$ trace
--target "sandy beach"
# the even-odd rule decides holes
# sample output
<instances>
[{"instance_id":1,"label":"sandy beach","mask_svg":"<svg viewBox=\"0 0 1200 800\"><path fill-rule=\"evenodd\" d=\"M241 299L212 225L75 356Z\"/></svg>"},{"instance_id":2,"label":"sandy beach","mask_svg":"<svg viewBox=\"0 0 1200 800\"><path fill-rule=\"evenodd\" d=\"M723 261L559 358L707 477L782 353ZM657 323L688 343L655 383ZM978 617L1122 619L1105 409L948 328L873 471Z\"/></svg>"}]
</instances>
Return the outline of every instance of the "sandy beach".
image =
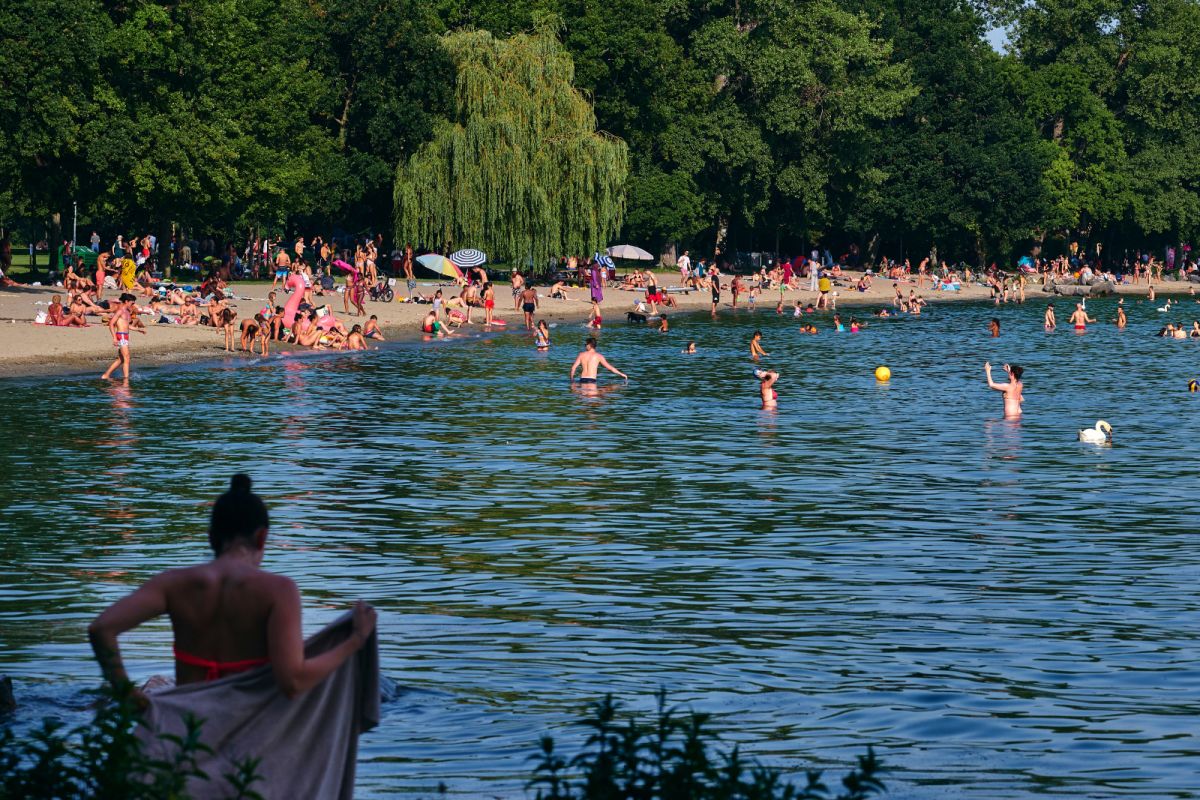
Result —
<instances>
[{"instance_id":1,"label":"sandy beach","mask_svg":"<svg viewBox=\"0 0 1200 800\"><path fill-rule=\"evenodd\" d=\"M37 312L45 310L54 294L66 296L61 287L20 286L0 290L0 326L5 344L0 349L0 377L102 372L112 358L112 341L106 327L92 316L88 328L61 328L32 324ZM223 336L219 329L155 324L146 315L147 333L133 335L133 369L225 357ZM388 341L413 341L423 339L418 326L430 307L426 304L402 302L383 303L366 301L367 312L376 315ZM590 307L586 288L568 288L568 299L549 299L547 286L539 286L540 304L536 317L562 322L586 320ZM838 307L891 306L892 281L876 278L870 290L862 293L851 288L861 273L846 272L838 291ZM233 283L239 320L252 316L265 305L269 283ZM624 314L644 292L606 288L603 308L607 324L624 324ZM923 290L919 293L932 303L989 299L988 287L972 283L955 292ZM711 302L708 290L671 292L679 306L670 313L709 310ZM492 330L520 329L523 314L507 303L507 284L497 286L497 317L509 324ZM341 294L329 294L316 300L330 305L339 319L348 325L364 320L344 314ZM804 289L784 292L785 305L791 305L798 298L805 303L816 300L817 293ZM439 286L447 296L457 292L453 285L421 281L417 291L430 296ZM759 312L772 310L780 295L770 289L757 299ZM1187 293L1190 284L1166 282L1155 287L1159 294ZM678 273L658 271L659 286L678 288ZM1027 302L1051 298L1038 285L1027 287ZM1117 287L1119 294L1145 296L1147 285ZM272 342L272 355L301 348ZM722 292L722 307L728 310L730 297L728 290ZM483 319L483 309L474 309L472 319ZM280 290L277 300L282 303L287 294ZM482 329L477 322L463 329ZM906 295L915 284L903 284ZM739 301L739 308L745 304L745 295Z\"/></svg>"}]
</instances>

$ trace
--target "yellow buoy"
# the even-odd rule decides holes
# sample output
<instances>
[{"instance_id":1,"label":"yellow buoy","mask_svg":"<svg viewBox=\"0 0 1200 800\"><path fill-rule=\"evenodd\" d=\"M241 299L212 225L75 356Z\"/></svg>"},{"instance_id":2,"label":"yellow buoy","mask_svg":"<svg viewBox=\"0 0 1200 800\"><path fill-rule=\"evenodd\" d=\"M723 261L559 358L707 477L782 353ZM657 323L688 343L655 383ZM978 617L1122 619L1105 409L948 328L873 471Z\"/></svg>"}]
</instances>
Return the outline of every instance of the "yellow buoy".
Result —
<instances>
[{"instance_id":1,"label":"yellow buoy","mask_svg":"<svg viewBox=\"0 0 1200 800\"><path fill-rule=\"evenodd\" d=\"M1195 379L1191 379L1188 384L1188 388L1189 392L1194 392L1200 391L1200 383Z\"/></svg>"},{"instance_id":2,"label":"yellow buoy","mask_svg":"<svg viewBox=\"0 0 1200 800\"><path fill-rule=\"evenodd\" d=\"M886 382L890 380L891 374L890 369L885 366L878 366L875 371L874 374L877 380L881 382Z\"/></svg>"}]
</instances>

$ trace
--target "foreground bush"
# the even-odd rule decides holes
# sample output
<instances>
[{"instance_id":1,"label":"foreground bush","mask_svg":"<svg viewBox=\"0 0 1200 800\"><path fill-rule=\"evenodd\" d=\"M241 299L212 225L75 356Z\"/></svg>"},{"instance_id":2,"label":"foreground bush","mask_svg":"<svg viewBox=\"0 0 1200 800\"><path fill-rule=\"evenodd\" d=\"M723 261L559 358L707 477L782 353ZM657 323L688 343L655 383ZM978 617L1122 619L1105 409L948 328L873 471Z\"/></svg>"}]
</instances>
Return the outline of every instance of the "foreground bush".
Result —
<instances>
[{"instance_id":1,"label":"foreground bush","mask_svg":"<svg viewBox=\"0 0 1200 800\"><path fill-rule=\"evenodd\" d=\"M878 776L882 768L871 749L858 759L858 766L841 779L842 792L833 796L817 770L807 771L803 787L782 779L780 771L743 758L738 748L718 749L719 735L709 727L710 715L666 707L666 693L659 692L657 712L648 722L631 715L618 715L619 708L610 695L591 706L591 714L580 722L591 730L582 752L569 760L557 754L552 737L543 735L529 787L537 789L538 800L864 800L885 790ZM137 707L130 693L101 696L91 723L67 730L61 722L47 718L41 727L18 738L9 727L0 728L0 800L120 798L124 800L186 800L189 780L223 781L230 800L264 800L252 786L259 780L256 758L240 762L233 773L209 777L197 768L197 757L212 751L200 741L202 720L188 718L186 735L162 737L175 745L172 759L161 761L146 757L136 736Z\"/></svg>"},{"instance_id":2,"label":"foreground bush","mask_svg":"<svg viewBox=\"0 0 1200 800\"><path fill-rule=\"evenodd\" d=\"M227 796L235 800L263 800L251 786L260 779L256 772L258 761L252 758L237 764L235 773L214 777L197 770L196 757L212 751L200 741L202 721L193 717L186 720L187 732L183 737L165 735L161 738L174 744L175 756L167 762L147 758L134 734L138 712L132 695L127 690L116 696L106 693L100 697L92 723L67 730L59 720L45 719L41 727L18 739L9 726L0 729L0 800L120 798L124 800L185 800L188 780L223 780L228 788Z\"/></svg>"},{"instance_id":3,"label":"foreground bush","mask_svg":"<svg viewBox=\"0 0 1200 800\"><path fill-rule=\"evenodd\" d=\"M808 770L803 787L785 781L778 770L744 758L736 746L727 751L714 748L720 736L708 726L710 715L666 707L666 693L659 692L656 717L645 722L630 714L618 719L618 707L609 695L591 707L591 716L581 722L592 730L582 752L569 760L557 754L552 736L542 736L539 752L530 758L537 761L529 788L537 788L538 800L826 800L834 796L822 781L822 771ZM858 766L841 779L843 790L835 800L863 800L886 789L878 777L882 767L869 747L866 755L858 758Z\"/></svg>"}]
</instances>

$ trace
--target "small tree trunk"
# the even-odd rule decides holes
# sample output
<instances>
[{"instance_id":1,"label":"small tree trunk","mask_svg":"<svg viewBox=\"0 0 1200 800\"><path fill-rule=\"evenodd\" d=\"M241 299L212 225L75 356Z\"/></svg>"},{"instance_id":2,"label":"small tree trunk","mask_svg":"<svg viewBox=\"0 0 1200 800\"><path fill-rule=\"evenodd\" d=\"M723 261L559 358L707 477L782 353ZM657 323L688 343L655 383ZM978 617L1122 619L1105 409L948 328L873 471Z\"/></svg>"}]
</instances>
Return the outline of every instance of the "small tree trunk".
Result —
<instances>
[{"instance_id":1,"label":"small tree trunk","mask_svg":"<svg viewBox=\"0 0 1200 800\"><path fill-rule=\"evenodd\" d=\"M173 226L165 221L159 223L157 237L158 238L156 260L160 271L168 281L171 277L170 235Z\"/></svg>"},{"instance_id":2,"label":"small tree trunk","mask_svg":"<svg viewBox=\"0 0 1200 800\"><path fill-rule=\"evenodd\" d=\"M723 214L718 217L714 248L714 254L719 256L724 252L727 244L728 226L728 219L727 215Z\"/></svg>"},{"instance_id":3,"label":"small tree trunk","mask_svg":"<svg viewBox=\"0 0 1200 800\"><path fill-rule=\"evenodd\" d=\"M675 267L678 260L676 245L674 242L666 242L660 249L660 263L665 267Z\"/></svg>"},{"instance_id":4,"label":"small tree trunk","mask_svg":"<svg viewBox=\"0 0 1200 800\"><path fill-rule=\"evenodd\" d=\"M866 260L866 264L873 264L877 261L879 241L880 237L878 232L873 232L870 237L867 243Z\"/></svg>"},{"instance_id":5,"label":"small tree trunk","mask_svg":"<svg viewBox=\"0 0 1200 800\"><path fill-rule=\"evenodd\" d=\"M62 226L61 213L57 212L52 212L49 217L50 231L48 242L48 264L47 273L48 275L53 272L54 261L58 246L60 245L62 234Z\"/></svg>"}]
</instances>

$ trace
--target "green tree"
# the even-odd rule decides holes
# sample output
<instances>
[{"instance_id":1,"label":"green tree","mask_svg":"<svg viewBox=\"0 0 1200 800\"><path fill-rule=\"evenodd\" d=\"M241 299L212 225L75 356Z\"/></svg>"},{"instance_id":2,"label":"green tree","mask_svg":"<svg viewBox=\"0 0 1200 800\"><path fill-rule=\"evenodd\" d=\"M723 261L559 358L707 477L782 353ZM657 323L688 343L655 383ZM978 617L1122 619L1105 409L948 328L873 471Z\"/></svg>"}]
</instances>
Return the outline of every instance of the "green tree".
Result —
<instances>
[{"instance_id":1,"label":"green tree","mask_svg":"<svg viewBox=\"0 0 1200 800\"><path fill-rule=\"evenodd\" d=\"M96 98L104 92L103 60L106 56L102 45L109 23L95 0L11 0L0 5L0 111L0 215L6 222L25 215L50 220L52 242L60 238L61 215L77 199L87 207L104 184L90 177L84 158L87 146L87 125L98 114Z\"/></svg>"},{"instance_id":2,"label":"green tree","mask_svg":"<svg viewBox=\"0 0 1200 800\"><path fill-rule=\"evenodd\" d=\"M225 232L252 221L282 221L288 213L302 212L320 202L318 169L332 154L332 141L309 122L311 104L321 88L320 76L309 68L306 56L289 48L290 22L305 11L299 0L185 0L171 4L138 0L110 8L112 26L105 40L107 87L99 102L102 113L90 120L88 157L91 169L110 178L106 209L114 218L147 224L162 232L175 220Z\"/></svg>"},{"instance_id":3,"label":"green tree","mask_svg":"<svg viewBox=\"0 0 1200 800\"><path fill-rule=\"evenodd\" d=\"M1122 236L1171 240L1200 234L1200 139L1193 124L1200 106L1200 6L1190 0L1149 0L1132 4L1114 0L1045 0L1009 9L1016 52L1030 71L1027 95L1027 111L1056 149L1055 158L1045 174L1045 184L1053 202L1049 221L1065 235L1091 237L1098 242Z\"/></svg>"},{"instance_id":4,"label":"green tree","mask_svg":"<svg viewBox=\"0 0 1200 800\"><path fill-rule=\"evenodd\" d=\"M966 0L888 0L869 2L862 9L880 19L882 31L895 43L897 57L909 64L920 92L901 117L881 124L871 137L874 165L884 179L874 191L846 193L841 211L849 232L901 239L919 252L935 245L946 254L974 255L981 264L991 255L1006 256L1044 222L1048 207L1043 178L1055 154L1026 115L1023 92L1028 82L1028 70L1013 59L999 55L984 41L985 19Z\"/></svg>"},{"instance_id":5,"label":"green tree","mask_svg":"<svg viewBox=\"0 0 1200 800\"><path fill-rule=\"evenodd\" d=\"M312 221L366 226L376 230L391 224L392 183L397 164L431 136L434 121L447 111L454 78L453 65L437 39L442 25L427 4L408 0L316 0L306 3L294 27L293 49L306 55L311 66L320 76L320 86L311 110L313 122L335 140L333 159L322 162L321 203Z\"/></svg>"},{"instance_id":6,"label":"green tree","mask_svg":"<svg viewBox=\"0 0 1200 800\"><path fill-rule=\"evenodd\" d=\"M1196 129L1200 112L1200 5L1189 0L1155 0L1121 8L1120 29L1123 47L1116 63L1117 81L1112 102L1124 124L1124 144L1129 155L1126 173L1131 221L1144 235L1170 234L1173 241L1200 234L1200 130Z\"/></svg>"},{"instance_id":7,"label":"green tree","mask_svg":"<svg viewBox=\"0 0 1200 800\"><path fill-rule=\"evenodd\" d=\"M623 238L657 248L665 242L686 240L710 225L715 212L712 196L701 188L700 181L706 160L695 148L697 126L709 104L711 91L702 73L667 29L669 3L643 0L565 0L558 8L564 20L564 43L575 58L577 83L593 96L598 125L628 142L631 160Z\"/></svg>"},{"instance_id":8,"label":"green tree","mask_svg":"<svg viewBox=\"0 0 1200 800\"><path fill-rule=\"evenodd\" d=\"M605 244L621 225L628 160L625 142L597 131L593 108L573 86L573 63L551 30L543 27L536 32L499 40L484 30L447 34L442 41L457 69L455 101L450 119L436 125L432 139L398 167L395 184L396 239L431 246L476 246L494 256L542 265L553 255L588 252Z\"/></svg>"}]
</instances>

